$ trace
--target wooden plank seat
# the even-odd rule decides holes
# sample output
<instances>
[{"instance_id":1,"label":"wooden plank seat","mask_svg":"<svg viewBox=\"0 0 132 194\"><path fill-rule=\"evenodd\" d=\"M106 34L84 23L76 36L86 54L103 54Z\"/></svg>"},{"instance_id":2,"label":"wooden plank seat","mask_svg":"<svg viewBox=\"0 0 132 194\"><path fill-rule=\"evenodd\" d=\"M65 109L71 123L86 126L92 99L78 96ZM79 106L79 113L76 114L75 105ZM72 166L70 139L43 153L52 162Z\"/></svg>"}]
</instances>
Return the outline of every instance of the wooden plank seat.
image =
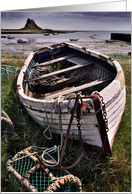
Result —
<instances>
[{"instance_id":1,"label":"wooden plank seat","mask_svg":"<svg viewBox=\"0 0 132 194\"><path fill-rule=\"evenodd\" d=\"M56 75L69 71L79 68L89 65L91 65L95 62L92 61L90 62L88 62L83 64L79 64L75 66L70 67L68 68L53 72L46 74L43 75L32 79L26 79L23 81L27 82L31 82L36 80L40 80L50 76Z\"/></svg>"},{"instance_id":2,"label":"wooden plank seat","mask_svg":"<svg viewBox=\"0 0 132 194\"><path fill-rule=\"evenodd\" d=\"M72 93L86 89L100 84L104 83L108 81L110 81L114 78L112 75L111 77L99 79L94 81L90 83L84 84L80 86L76 87L73 87L67 90L65 90L62 92L58 92L52 95L51 96L51 92L50 95L45 97L45 99L49 99L56 98L62 95L66 95L70 93Z\"/></svg>"},{"instance_id":3,"label":"wooden plank seat","mask_svg":"<svg viewBox=\"0 0 132 194\"><path fill-rule=\"evenodd\" d=\"M33 67L37 67L46 66L51 64L56 63L60 61L64 61L63 60L71 58L75 56L75 54L72 54L68 55L55 59L42 63L39 63L38 65L38 63L34 65L33 66Z\"/></svg>"},{"instance_id":4,"label":"wooden plank seat","mask_svg":"<svg viewBox=\"0 0 132 194\"><path fill-rule=\"evenodd\" d=\"M78 57L71 57L73 58L69 58L66 60L72 63L77 65L82 64L84 64L88 62L88 60Z\"/></svg>"}]
</instances>

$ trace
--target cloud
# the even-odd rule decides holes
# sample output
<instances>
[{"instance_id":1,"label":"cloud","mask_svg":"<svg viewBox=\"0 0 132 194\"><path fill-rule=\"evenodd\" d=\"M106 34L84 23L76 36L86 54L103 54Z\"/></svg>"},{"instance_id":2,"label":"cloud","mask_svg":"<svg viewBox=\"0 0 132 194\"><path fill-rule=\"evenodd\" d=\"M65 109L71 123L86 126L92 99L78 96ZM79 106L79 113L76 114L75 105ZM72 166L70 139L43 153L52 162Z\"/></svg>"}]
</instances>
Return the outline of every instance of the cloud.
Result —
<instances>
[{"instance_id":1,"label":"cloud","mask_svg":"<svg viewBox=\"0 0 132 194\"><path fill-rule=\"evenodd\" d=\"M1 20L2 28L19 28L24 27L25 24L28 17L29 18L35 20L36 24L42 28L46 28L57 29L77 30L81 29L88 30L97 28L96 30L100 29L101 27L102 31L104 27L105 31L107 29L113 28L113 27L118 29L122 27L124 31L125 28L130 29L131 29L131 13L129 12L1 12Z\"/></svg>"}]
</instances>

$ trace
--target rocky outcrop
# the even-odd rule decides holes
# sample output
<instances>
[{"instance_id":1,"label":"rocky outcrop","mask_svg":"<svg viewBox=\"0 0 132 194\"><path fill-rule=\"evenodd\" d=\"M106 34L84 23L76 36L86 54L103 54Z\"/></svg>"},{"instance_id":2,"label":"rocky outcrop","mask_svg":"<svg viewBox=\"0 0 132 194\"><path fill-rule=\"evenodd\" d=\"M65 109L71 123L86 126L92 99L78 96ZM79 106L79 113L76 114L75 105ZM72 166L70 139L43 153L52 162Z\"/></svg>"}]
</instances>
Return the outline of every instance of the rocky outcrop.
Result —
<instances>
[{"instance_id":1,"label":"rocky outcrop","mask_svg":"<svg viewBox=\"0 0 132 194\"><path fill-rule=\"evenodd\" d=\"M24 28L22 29L25 30L29 30L27 29L34 30L42 30L42 28L38 27L33 19L30 19L28 18Z\"/></svg>"}]
</instances>

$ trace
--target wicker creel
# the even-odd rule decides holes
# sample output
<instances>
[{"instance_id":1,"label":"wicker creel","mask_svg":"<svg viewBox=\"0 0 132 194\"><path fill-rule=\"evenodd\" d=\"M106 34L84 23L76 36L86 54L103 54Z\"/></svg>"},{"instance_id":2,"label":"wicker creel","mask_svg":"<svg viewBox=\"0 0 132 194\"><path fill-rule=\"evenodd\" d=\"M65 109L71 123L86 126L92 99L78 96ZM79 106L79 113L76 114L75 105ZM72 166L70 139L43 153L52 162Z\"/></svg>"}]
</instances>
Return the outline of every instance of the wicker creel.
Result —
<instances>
[{"instance_id":1,"label":"wicker creel","mask_svg":"<svg viewBox=\"0 0 132 194\"><path fill-rule=\"evenodd\" d=\"M7 174L8 178L13 186L14 186L16 191L29 192L79 192L81 188L81 183L79 178L74 176L67 171L65 170L50 170L39 163L39 161L36 155L36 153L40 154L39 150L34 149L33 147L29 147L16 154L12 159L7 161Z\"/></svg>"},{"instance_id":2,"label":"wicker creel","mask_svg":"<svg viewBox=\"0 0 132 194\"><path fill-rule=\"evenodd\" d=\"M9 78L11 76L17 76L20 72L21 69L17 67L5 65L1 65L1 75L2 77L6 77Z\"/></svg>"},{"instance_id":3,"label":"wicker creel","mask_svg":"<svg viewBox=\"0 0 132 194\"><path fill-rule=\"evenodd\" d=\"M7 135L10 139L15 131L14 126L11 120L7 114L2 108L1 111L1 136L6 135Z\"/></svg>"}]
</instances>

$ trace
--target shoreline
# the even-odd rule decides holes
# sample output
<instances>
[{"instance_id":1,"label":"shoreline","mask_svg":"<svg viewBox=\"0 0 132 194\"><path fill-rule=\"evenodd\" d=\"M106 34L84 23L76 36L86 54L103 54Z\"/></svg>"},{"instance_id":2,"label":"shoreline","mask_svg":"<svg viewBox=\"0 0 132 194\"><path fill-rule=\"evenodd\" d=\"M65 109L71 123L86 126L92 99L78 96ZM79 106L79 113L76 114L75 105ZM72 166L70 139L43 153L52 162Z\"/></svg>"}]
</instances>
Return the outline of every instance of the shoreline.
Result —
<instances>
[{"instance_id":1,"label":"shoreline","mask_svg":"<svg viewBox=\"0 0 132 194\"><path fill-rule=\"evenodd\" d=\"M109 30L55 30L49 29L35 30L31 30L15 29L1 29L1 34L37 34L50 33L48 34L57 33L63 34L68 33L83 32L97 32L95 31L100 32L109 32L113 33ZM119 33L119 31L117 30L115 30L114 33L121 34L126 34L131 35L131 31L129 34L127 30L126 32L124 31Z\"/></svg>"},{"instance_id":2,"label":"shoreline","mask_svg":"<svg viewBox=\"0 0 132 194\"><path fill-rule=\"evenodd\" d=\"M85 43L85 47L90 50L101 53L106 55L113 54L120 54L131 55L131 45L127 42L122 41L106 42L104 41L98 42L94 41L96 42L92 42L92 45L91 42ZM23 53L25 55L29 55L32 51L43 47L43 46L38 44L38 45L31 45L31 48L30 46L26 44L20 45L19 44L17 48L15 45L15 44L8 44L6 48L1 48L1 54L9 53L7 54ZM79 47L84 45L84 43L78 42ZM44 46L50 46L51 42L46 42L46 45ZM10 45L10 47L8 46Z\"/></svg>"},{"instance_id":3,"label":"shoreline","mask_svg":"<svg viewBox=\"0 0 132 194\"><path fill-rule=\"evenodd\" d=\"M97 30L53 30L49 29L35 30L28 30L14 29L1 29L1 34L37 34L50 33L48 34L56 33L65 34L63 33L68 33L83 32L92 32Z\"/></svg>"},{"instance_id":4,"label":"shoreline","mask_svg":"<svg viewBox=\"0 0 132 194\"><path fill-rule=\"evenodd\" d=\"M64 30L13 30L15 29L11 30L10 29L4 30L6 29L1 29L1 34L39 34L50 33L48 34L58 33L62 34L69 33L79 32L80 31L76 31Z\"/></svg>"},{"instance_id":5,"label":"shoreline","mask_svg":"<svg viewBox=\"0 0 132 194\"><path fill-rule=\"evenodd\" d=\"M124 54L128 54L131 50L131 42L119 40L111 40L110 37L110 33L105 33L103 34L94 32L95 36L97 35L98 36L93 39L91 38L92 32L81 34L82 35L74 34L69 35L69 33L66 34L66 31L63 31L63 34L60 34L60 36L44 36L42 33L42 30L37 31L38 35L37 35L35 30L33 31L35 35L31 35L31 30L26 30L27 34L20 32L24 35L14 35L12 36L16 36L12 39L5 38L4 39L4 34L2 39L1 37L1 51L2 53L6 53L19 52L28 53L28 54L34 50L45 47L48 47L53 44L57 44L59 43L66 42L77 45L81 47L85 47L89 50L91 50L104 54L120 53ZM19 44L17 41L18 38L24 38L28 39L28 43ZM77 41L70 41L70 36L73 37L77 37L80 39ZM14 31L12 31L12 35L14 33ZM18 31L15 33L18 34ZM6 38L8 36L6 35L5 35ZM39 36L40 31L41 33Z\"/></svg>"}]
</instances>

